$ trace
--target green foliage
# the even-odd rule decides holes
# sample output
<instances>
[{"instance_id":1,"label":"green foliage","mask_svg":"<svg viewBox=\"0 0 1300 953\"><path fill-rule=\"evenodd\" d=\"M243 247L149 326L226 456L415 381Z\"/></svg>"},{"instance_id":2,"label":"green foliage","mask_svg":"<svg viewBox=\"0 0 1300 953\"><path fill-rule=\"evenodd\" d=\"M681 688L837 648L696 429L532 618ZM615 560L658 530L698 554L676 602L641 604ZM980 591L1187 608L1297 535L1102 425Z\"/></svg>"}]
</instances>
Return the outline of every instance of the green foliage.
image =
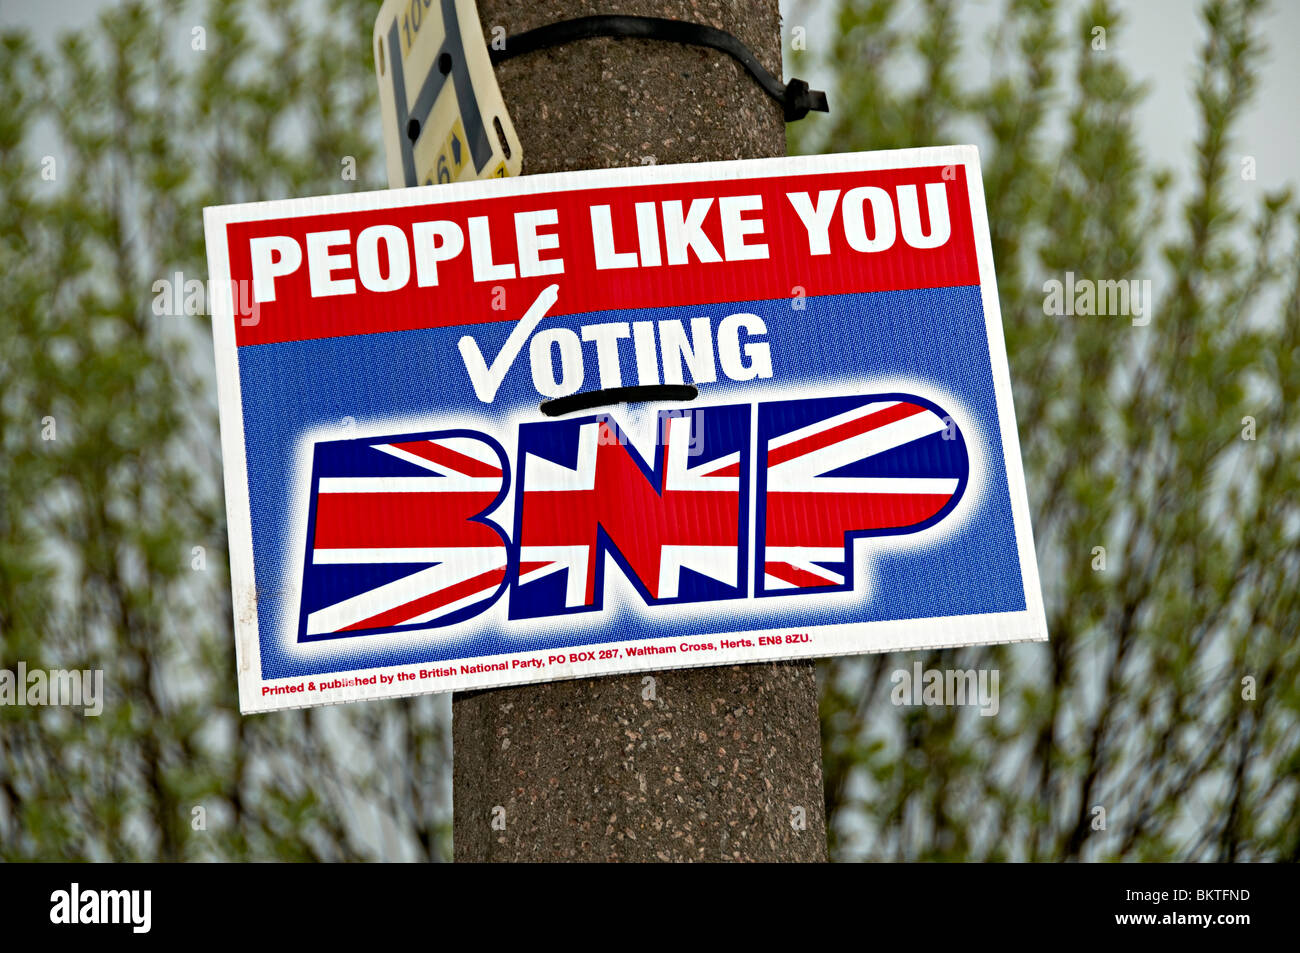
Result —
<instances>
[{"instance_id":1,"label":"green foliage","mask_svg":"<svg viewBox=\"0 0 1300 953\"><path fill-rule=\"evenodd\" d=\"M988 719L971 709L894 707L889 674L912 664L912 655L835 660L822 668L826 790L834 856L843 859L1296 859L1300 854L1300 646L1300 434L1295 417L1300 347L1300 267L1296 208L1289 194L1261 194L1253 182L1238 182L1233 128L1251 98L1262 53L1258 1L1210 0L1202 10L1205 34L1193 90L1201 118L1180 216L1168 216L1172 173L1152 167L1138 149L1134 113L1144 94L1112 53L1092 48L1096 26L1113 42L1125 29L1112 3L1095 2L1070 14L1076 27L1062 35L1063 12L1051 0L1010 0L987 42L991 79L968 92L952 80L960 50L952 2L927 0L919 16L891 0L839 0L836 38L824 62L836 79L829 122L792 127L793 151L852 151L969 140L980 142L998 283L1038 555L1047 599L1050 644L929 653L925 667L999 669L1003 711ZM1145 328L1120 317L1058 317L1044 313L1044 282L1068 272L1097 279L1152 279L1157 307ZM1106 571L1092 569L1098 545L1108 554ZM1245 677L1256 679L1255 700L1242 698ZM1247 417L1255 420L1256 440L1242 439ZM1093 829L1097 806L1105 808L1106 829ZM912 86L885 77L920 76Z\"/></svg>"},{"instance_id":2,"label":"green foliage","mask_svg":"<svg viewBox=\"0 0 1300 953\"><path fill-rule=\"evenodd\" d=\"M57 709L0 706L0 859L351 859L384 854L438 859L448 856L447 703L428 699L245 719L237 714L210 334L205 316L184 314L185 286L175 288L178 313L162 315L157 282L207 278L200 209L206 205L383 187L370 38L374 3L189 2L129 2L106 12L92 30L64 35L54 51L39 51L20 34L4 35L0 70L0 333L0 667L103 669L107 698L101 718ZM49 140L54 166L32 150ZM342 177L348 156L355 158L356 180ZM194 569L194 547L203 547L205 568Z\"/></svg>"}]
</instances>

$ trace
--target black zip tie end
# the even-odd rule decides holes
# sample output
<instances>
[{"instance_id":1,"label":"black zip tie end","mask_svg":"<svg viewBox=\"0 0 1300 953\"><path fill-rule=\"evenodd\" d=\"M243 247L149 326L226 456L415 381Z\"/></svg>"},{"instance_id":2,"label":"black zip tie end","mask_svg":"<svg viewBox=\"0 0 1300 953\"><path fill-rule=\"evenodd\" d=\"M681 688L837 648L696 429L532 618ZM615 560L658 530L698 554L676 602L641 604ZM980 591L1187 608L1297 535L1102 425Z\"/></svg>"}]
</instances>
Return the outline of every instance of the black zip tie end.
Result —
<instances>
[{"instance_id":1,"label":"black zip tie end","mask_svg":"<svg viewBox=\"0 0 1300 953\"><path fill-rule=\"evenodd\" d=\"M807 82L793 77L785 87L782 101L786 123L803 119L809 111L829 112L827 97L824 92L811 90Z\"/></svg>"}]
</instances>

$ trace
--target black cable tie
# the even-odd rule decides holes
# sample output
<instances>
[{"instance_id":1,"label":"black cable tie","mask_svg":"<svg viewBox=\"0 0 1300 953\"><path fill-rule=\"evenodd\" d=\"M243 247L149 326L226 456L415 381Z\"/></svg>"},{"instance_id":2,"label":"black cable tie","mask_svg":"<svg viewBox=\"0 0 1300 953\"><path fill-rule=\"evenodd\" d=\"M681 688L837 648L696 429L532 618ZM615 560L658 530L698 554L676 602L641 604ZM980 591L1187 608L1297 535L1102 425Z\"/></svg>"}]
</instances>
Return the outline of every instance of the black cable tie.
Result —
<instances>
[{"instance_id":1,"label":"black cable tie","mask_svg":"<svg viewBox=\"0 0 1300 953\"><path fill-rule=\"evenodd\" d=\"M757 60L747 46L730 33L702 24L665 18L627 15L594 15L559 21L507 37L503 49L490 49L490 59L494 66L521 55L580 39L600 37L627 37L662 40L710 48L727 54L740 63L758 82L769 96L782 105L787 123L801 119L810 111L830 112L825 92L811 90L805 81L793 78L785 86Z\"/></svg>"}]
</instances>

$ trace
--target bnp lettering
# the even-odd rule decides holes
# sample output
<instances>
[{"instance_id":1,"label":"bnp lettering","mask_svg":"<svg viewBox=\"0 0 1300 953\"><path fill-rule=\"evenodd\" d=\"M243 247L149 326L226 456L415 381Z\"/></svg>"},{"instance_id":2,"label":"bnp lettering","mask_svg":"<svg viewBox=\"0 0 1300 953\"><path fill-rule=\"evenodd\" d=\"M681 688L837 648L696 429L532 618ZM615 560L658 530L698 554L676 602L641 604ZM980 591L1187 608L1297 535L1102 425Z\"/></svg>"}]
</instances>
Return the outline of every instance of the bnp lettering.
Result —
<instances>
[{"instance_id":1,"label":"bnp lettering","mask_svg":"<svg viewBox=\"0 0 1300 953\"><path fill-rule=\"evenodd\" d=\"M914 392L793 399L661 411L652 437L641 449L608 413L524 423L511 435L509 455L498 435L467 428L317 442L313 448L298 638L305 641L447 626L481 615L504 597L510 621L606 611L606 567L614 567L649 608L757 598L819 598L864 587L865 575L855 569L855 541L872 537L875 548L938 524L958 506L969 479L966 439L950 412Z\"/></svg>"}]
</instances>

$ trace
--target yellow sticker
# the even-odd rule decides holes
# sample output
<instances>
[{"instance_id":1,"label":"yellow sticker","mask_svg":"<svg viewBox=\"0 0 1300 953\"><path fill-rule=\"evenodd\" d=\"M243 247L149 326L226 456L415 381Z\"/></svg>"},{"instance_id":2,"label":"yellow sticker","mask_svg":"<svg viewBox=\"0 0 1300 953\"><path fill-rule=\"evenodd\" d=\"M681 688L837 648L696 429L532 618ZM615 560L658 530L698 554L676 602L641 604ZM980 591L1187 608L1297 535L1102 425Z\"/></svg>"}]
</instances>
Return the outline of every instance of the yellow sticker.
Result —
<instances>
[{"instance_id":1,"label":"yellow sticker","mask_svg":"<svg viewBox=\"0 0 1300 953\"><path fill-rule=\"evenodd\" d=\"M474 0L385 0L376 21L373 38L385 141L389 186L395 188L520 174L522 152L493 71Z\"/></svg>"}]
</instances>

